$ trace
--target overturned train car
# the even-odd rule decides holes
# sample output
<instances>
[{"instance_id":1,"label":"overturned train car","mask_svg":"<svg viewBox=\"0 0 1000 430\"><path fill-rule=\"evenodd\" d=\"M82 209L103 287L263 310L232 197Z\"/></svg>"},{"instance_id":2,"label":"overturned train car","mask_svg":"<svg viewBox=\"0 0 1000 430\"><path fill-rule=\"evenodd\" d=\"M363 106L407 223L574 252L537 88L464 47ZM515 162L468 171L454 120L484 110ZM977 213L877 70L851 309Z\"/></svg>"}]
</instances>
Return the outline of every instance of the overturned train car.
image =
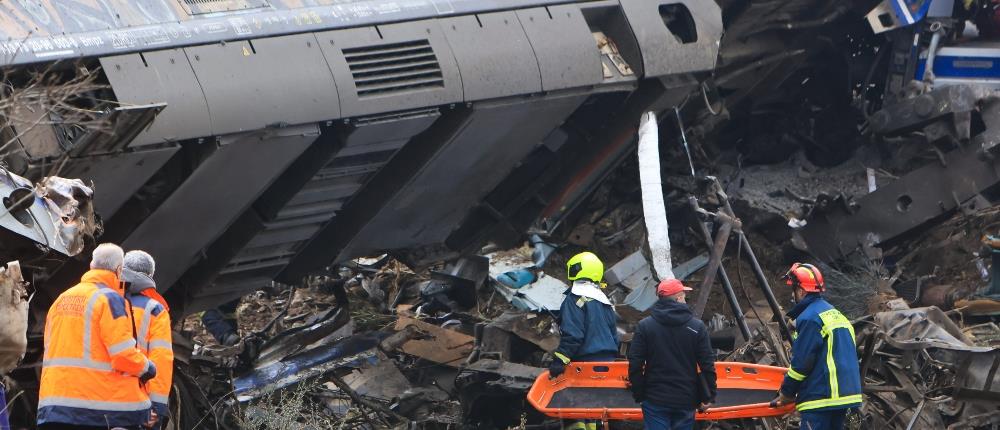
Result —
<instances>
[{"instance_id":1,"label":"overturned train car","mask_svg":"<svg viewBox=\"0 0 1000 430\"><path fill-rule=\"evenodd\" d=\"M642 112L676 105L714 68L722 34L722 11L716 3L694 0L509 1L437 0L358 1L231 0L67 1L8 2L0 6L0 60L9 91L3 133L5 170L36 182L51 175L81 179L93 189L94 226L84 235L88 246L103 240L146 250L158 259L156 278L178 317L229 301L276 281L292 283L337 261L390 251L418 265L477 249L488 240L510 243L536 222L553 227L615 166L632 151L635 121ZM54 298L76 280L85 267L87 252L52 252L50 232L37 229L18 237L24 246L4 246L4 258L33 261L23 267L34 288L28 350L21 372L39 366L44 313ZM7 222L24 224L24 217L7 217Z\"/></svg>"}]
</instances>

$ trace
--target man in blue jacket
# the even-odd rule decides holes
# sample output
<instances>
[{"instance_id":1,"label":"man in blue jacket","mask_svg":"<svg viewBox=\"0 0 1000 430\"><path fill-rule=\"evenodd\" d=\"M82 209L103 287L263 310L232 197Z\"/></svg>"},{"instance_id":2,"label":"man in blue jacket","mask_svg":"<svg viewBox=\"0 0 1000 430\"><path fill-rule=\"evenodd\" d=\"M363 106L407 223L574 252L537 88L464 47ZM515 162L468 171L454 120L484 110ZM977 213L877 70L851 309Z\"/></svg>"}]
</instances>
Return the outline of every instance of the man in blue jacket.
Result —
<instances>
[{"instance_id":1,"label":"man in blue jacket","mask_svg":"<svg viewBox=\"0 0 1000 430\"><path fill-rule=\"evenodd\" d=\"M603 291L602 281L604 272L603 263L594 253L584 252L572 257L567 263L567 278L574 283L565 293L566 296L561 306L558 322L561 334L560 344L554 353L554 358L549 368L550 379L564 374L567 364L572 362L614 361L618 355L619 345L616 322L617 316L610 301ZM597 428L596 422L576 422L563 427L568 430L592 430Z\"/></svg>"},{"instance_id":2,"label":"man in blue jacket","mask_svg":"<svg viewBox=\"0 0 1000 430\"><path fill-rule=\"evenodd\" d=\"M825 290L822 274L814 265L795 263L783 278L793 289L797 304L787 315L795 320L796 333L792 346L791 364L777 397L771 403L772 407L794 401L801 416L800 428L804 430L839 430L844 427L847 410L861 406L862 400L861 380L853 327L847 318L823 298L821 293Z\"/></svg>"},{"instance_id":3,"label":"man in blue jacket","mask_svg":"<svg viewBox=\"0 0 1000 430\"><path fill-rule=\"evenodd\" d=\"M645 430L687 430L693 428L696 408L705 410L714 400L717 386L713 352L707 328L702 321L694 317L692 312L686 304L686 292L692 290L675 278L659 282L656 293L659 298L652 310L652 315L639 322L629 349L629 383L634 399L641 404Z\"/></svg>"}]
</instances>

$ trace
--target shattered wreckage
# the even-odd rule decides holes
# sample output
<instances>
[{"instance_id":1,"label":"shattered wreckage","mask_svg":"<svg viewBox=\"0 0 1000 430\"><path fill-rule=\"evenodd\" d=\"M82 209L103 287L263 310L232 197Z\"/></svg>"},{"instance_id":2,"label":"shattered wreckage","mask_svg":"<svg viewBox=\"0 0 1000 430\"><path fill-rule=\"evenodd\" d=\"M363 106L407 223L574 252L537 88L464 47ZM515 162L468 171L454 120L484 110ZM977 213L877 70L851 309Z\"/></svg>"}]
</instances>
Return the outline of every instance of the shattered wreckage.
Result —
<instances>
[{"instance_id":1,"label":"shattered wreckage","mask_svg":"<svg viewBox=\"0 0 1000 430\"><path fill-rule=\"evenodd\" d=\"M792 329L783 317L788 298L776 271L794 260L816 260L828 275L830 300L854 319L866 401L852 421L854 428L986 428L1000 425L1000 328L1000 165L1000 10L993 0L475 0L100 0L32 0L0 3L0 64L3 72L0 245L0 301L5 307L0 357L13 427L33 427L45 316L52 301L78 278L95 243L108 241L151 252L175 319L172 428L559 427L526 404L525 394L559 342L554 317L567 285L560 268L577 249L593 249L613 263L606 274L624 342L655 299L656 279L670 276L697 286L691 306L709 325L720 359L786 366ZM212 340L193 315L238 302L239 341L229 346ZM794 416L713 423L720 428L784 428L796 425Z\"/></svg>"}]
</instances>

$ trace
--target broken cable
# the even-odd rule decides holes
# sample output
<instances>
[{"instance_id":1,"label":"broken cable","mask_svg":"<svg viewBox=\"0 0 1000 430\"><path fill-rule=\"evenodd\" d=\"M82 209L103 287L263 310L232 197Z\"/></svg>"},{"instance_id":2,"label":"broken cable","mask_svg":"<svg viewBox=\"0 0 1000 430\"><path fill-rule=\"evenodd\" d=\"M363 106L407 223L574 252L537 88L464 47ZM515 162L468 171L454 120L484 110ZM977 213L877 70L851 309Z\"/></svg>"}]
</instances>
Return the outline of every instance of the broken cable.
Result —
<instances>
[{"instance_id":1,"label":"broken cable","mask_svg":"<svg viewBox=\"0 0 1000 430\"><path fill-rule=\"evenodd\" d=\"M680 133L681 140L687 157L692 177L695 177L696 175L689 147L684 129L684 125L678 108L674 106L673 111L674 111Z\"/></svg>"},{"instance_id":2,"label":"broken cable","mask_svg":"<svg viewBox=\"0 0 1000 430\"><path fill-rule=\"evenodd\" d=\"M718 116L722 111L716 111L712 106L708 98L707 91L707 84L703 81L700 86L703 99L707 109L713 116Z\"/></svg>"}]
</instances>

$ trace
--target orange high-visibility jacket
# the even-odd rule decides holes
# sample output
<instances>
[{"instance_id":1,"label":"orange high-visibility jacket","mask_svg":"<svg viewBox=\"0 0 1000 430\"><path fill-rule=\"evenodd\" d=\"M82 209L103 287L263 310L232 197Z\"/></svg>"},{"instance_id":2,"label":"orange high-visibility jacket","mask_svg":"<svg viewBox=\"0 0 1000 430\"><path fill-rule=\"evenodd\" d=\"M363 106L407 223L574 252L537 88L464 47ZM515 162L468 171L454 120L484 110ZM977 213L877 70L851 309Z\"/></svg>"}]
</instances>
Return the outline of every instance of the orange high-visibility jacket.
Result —
<instances>
[{"instance_id":1,"label":"orange high-visibility jacket","mask_svg":"<svg viewBox=\"0 0 1000 430\"><path fill-rule=\"evenodd\" d=\"M155 365L138 350L133 334L132 322L121 285L115 273L105 270L91 270L84 274L80 283L61 294L49 309L45 325L43 362L39 392L38 423L63 423L87 426L127 427L145 424L150 418L151 403L147 394L140 385L138 377Z\"/></svg>"},{"instance_id":2,"label":"orange high-visibility jacket","mask_svg":"<svg viewBox=\"0 0 1000 430\"><path fill-rule=\"evenodd\" d=\"M146 387L154 409L159 416L164 417L169 416L168 406L172 380L173 359L171 325L168 307L165 300L157 292L153 280L144 274L133 272L124 278L129 282L128 295L132 305L133 315L137 329L137 339L140 349L157 367L157 375L149 381Z\"/></svg>"}]
</instances>

